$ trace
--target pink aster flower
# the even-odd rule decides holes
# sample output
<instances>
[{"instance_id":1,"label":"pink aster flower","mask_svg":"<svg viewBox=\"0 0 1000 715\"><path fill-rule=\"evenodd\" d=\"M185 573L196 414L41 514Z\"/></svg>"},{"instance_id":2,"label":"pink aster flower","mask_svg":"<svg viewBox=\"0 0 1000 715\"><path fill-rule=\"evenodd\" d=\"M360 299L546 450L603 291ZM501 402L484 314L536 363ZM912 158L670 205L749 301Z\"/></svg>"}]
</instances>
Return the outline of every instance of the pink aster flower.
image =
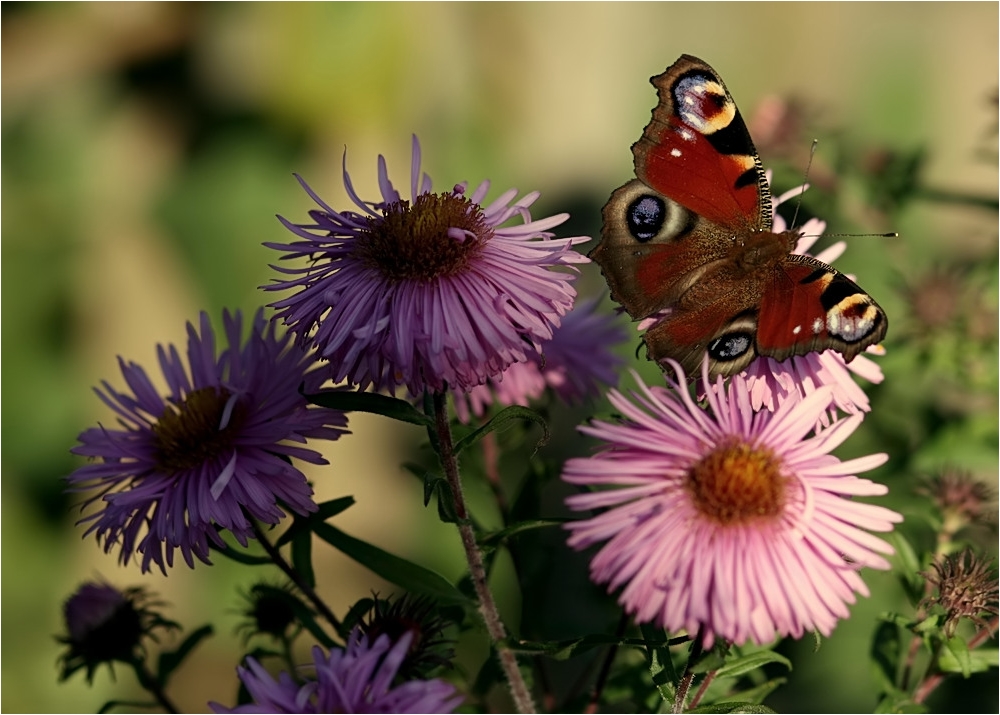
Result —
<instances>
[{"instance_id":1,"label":"pink aster flower","mask_svg":"<svg viewBox=\"0 0 1000 715\"><path fill-rule=\"evenodd\" d=\"M862 567L886 569L891 547L868 532L888 532L902 517L888 509L855 501L853 497L885 494L885 487L854 475L885 463L886 455L878 454L842 462L829 453L852 433L864 418L859 414L836 421L826 429L815 430L819 415L828 407L832 387L819 387L801 400L783 401L775 412L752 410L747 378L735 374L725 390L720 377L714 386L704 385L708 406L704 410L690 398L681 368L673 362L677 377L664 388L641 386L633 402L614 390L609 399L623 419L618 424L599 421L579 429L605 443L595 456L568 460L562 478L573 485L613 488L570 496L566 503L576 511L604 510L599 515L566 525L573 532L568 543L579 549L607 541L591 561L591 579L621 591L618 602L639 622L653 622L673 632L701 633L707 647L718 637L739 644L749 640L762 645L787 634L796 637L813 628L828 635L858 594L868 595L858 572Z\"/></svg>"},{"instance_id":2,"label":"pink aster flower","mask_svg":"<svg viewBox=\"0 0 1000 715\"><path fill-rule=\"evenodd\" d=\"M838 409L848 414L870 411L869 398L853 379L852 373L876 385L884 379L878 365L863 355L858 355L849 364L835 349L792 357L780 362L770 357L761 357L753 361L743 373L748 381L753 409L765 408L773 412L788 398L800 399L820 386L828 386L832 389L830 410L833 414ZM794 251L795 254L812 255L808 251L825 230L826 223L813 217L800 227L802 235ZM802 185L772 199L773 219L772 232L781 233L787 229L786 221L775 211L780 204L799 197L809 186ZM846 244L840 240L814 256L824 263L830 264L844 252ZM879 346L870 346L867 351L872 354L881 354L885 351ZM821 422L827 423L831 417L825 413L820 416Z\"/></svg>"},{"instance_id":3,"label":"pink aster flower","mask_svg":"<svg viewBox=\"0 0 1000 715\"><path fill-rule=\"evenodd\" d=\"M327 654L318 646L313 648L315 677L296 681L288 672L282 672L276 681L254 658L248 658L246 667L239 667L236 671L254 702L231 709L214 702L209 704L215 712L225 713L451 713L463 700L452 685L440 679L412 680L393 684L406 656L414 633L408 631L394 644L386 634L373 641L356 630L350 637L345 649L333 649Z\"/></svg>"},{"instance_id":4,"label":"pink aster flower","mask_svg":"<svg viewBox=\"0 0 1000 715\"><path fill-rule=\"evenodd\" d=\"M527 361L513 364L499 376L466 392L454 391L456 410L460 421L468 422L471 414L481 418L490 404L528 406L530 401L539 399L548 387L562 401L569 404L578 404L589 398L598 396L604 387L617 385L619 368L625 363L613 350L628 337L615 313L596 311L601 299L593 298L581 302L565 316L550 341L543 344L542 354L530 353Z\"/></svg>"},{"instance_id":5,"label":"pink aster flower","mask_svg":"<svg viewBox=\"0 0 1000 715\"><path fill-rule=\"evenodd\" d=\"M302 186L320 208L310 212L311 224L296 224L278 217L299 240L289 244L266 244L295 258L310 258L307 266L274 268L289 277L264 288L268 290L297 290L294 294L273 304L281 318L303 343L315 345L321 357L329 361L335 381L347 380L363 389L390 390L404 384L413 395L450 388L465 391L499 374L512 363L525 361L529 350L550 338L574 300L574 272L551 269L587 261L571 245L590 240L586 237L555 239L548 230L566 221L567 213L533 221L528 209L540 195L533 191L515 202L516 190L509 190L488 204L483 203L490 183L484 182L468 195L464 183L445 193L431 193L431 179L420 171L420 146L414 136L409 200L404 199L389 180L383 156L378 165L380 200L364 202L355 192L344 163L343 180L357 210L335 211L300 179Z\"/></svg>"},{"instance_id":6,"label":"pink aster flower","mask_svg":"<svg viewBox=\"0 0 1000 715\"><path fill-rule=\"evenodd\" d=\"M118 392L106 382L94 392L117 414L120 429L98 426L82 432L73 453L96 460L74 471L68 478L72 491L99 490L85 501L84 508L98 501L102 508L81 520L109 552L119 546L122 564L135 553L142 554L142 568L173 566L173 551L179 548L187 565L193 566L193 556L208 563L209 543L225 546L217 530L229 530L243 546L253 534L252 518L273 525L285 515L282 506L302 515L317 510L306 476L289 461L294 458L315 464L327 463L320 454L303 446L307 438L335 439L345 432L346 418L342 413L309 405L298 389L315 392L323 380L307 353L289 344L289 336L275 337L275 323L266 324L261 310L253 318L249 337L243 342L243 316L223 312L225 347L218 354L215 334L206 313L201 314L200 333L188 323L187 367L175 346L158 347L159 362L169 393L161 396L141 366L118 359L129 392Z\"/></svg>"}]
</instances>

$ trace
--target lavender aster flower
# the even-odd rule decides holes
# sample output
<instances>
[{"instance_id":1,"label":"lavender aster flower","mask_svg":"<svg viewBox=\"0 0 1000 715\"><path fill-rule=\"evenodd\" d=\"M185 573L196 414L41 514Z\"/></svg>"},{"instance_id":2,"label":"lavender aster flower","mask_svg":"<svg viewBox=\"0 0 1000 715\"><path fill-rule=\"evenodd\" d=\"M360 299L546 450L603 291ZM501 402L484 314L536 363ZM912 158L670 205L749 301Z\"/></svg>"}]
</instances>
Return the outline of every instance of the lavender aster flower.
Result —
<instances>
[{"instance_id":1,"label":"lavender aster flower","mask_svg":"<svg viewBox=\"0 0 1000 715\"><path fill-rule=\"evenodd\" d=\"M600 298L582 301L564 317L562 323L555 331L551 340L543 344L543 354L531 353L527 361L513 364L499 376L471 389L468 393L454 391L456 410L460 421L467 422L471 414L480 418L491 404L527 406L530 401L541 397L547 387L551 389L558 399L570 404L578 404L591 397L596 397L604 387L617 384L619 370L624 361L612 350L628 336L614 313L597 312Z\"/></svg>"},{"instance_id":2,"label":"lavender aster flower","mask_svg":"<svg viewBox=\"0 0 1000 715\"><path fill-rule=\"evenodd\" d=\"M575 274L551 269L588 260L570 248L588 237L554 239L549 229L565 221L567 213L532 221L528 208L539 196L535 191L512 203L517 191L509 190L489 204L482 204L490 184L486 181L467 196L464 183L445 193L431 193L431 179L420 171L420 146L414 136L409 200L405 200L390 182L383 157L379 156L380 201L364 202L355 192L344 164L343 181L358 210L335 211L303 182L299 182L321 209L309 212L313 223L299 225L278 217L300 240L287 244L266 244L295 258L311 258L306 267L274 267L289 278L264 288L268 290L298 290L295 294L273 304L279 316L304 343L313 344L330 363L334 380L391 391L404 384L412 394L448 388L465 391L504 371L511 363L527 360L526 350L549 338L573 303ZM523 224L506 225L518 217Z\"/></svg>"},{"instance_id":3,"label":"lavender aster flower","mask_svg":"<svg viewBox=\"0 0 1000 715\"><path fill-rule=\"evenodd\" d=\"M313 648L315 678L299 683L286 672L281 672L276 682L254 658L248 658L246 667L236 669L254 703L229 709L217 703L209 703L215 712L250 713L451 713L463 700L451 684L439 679L405 681L394 685L397 673L407 653L413 633L408 631L394 644L386 634L372 642L355 629L345 649L333 649L328 655L318 646Z\"/></svg>"},{"instance_id":4,"label":"lavender aster flower","mask_svg":"<svg viewBox=\"0 0 1000 715\"><path fill-rule=\"evenodd\" d=\"M864 417L852 415L810 435L829 402L832 387L819 387L803 399L784 401L775 412L751 410L747 378L735 374L724 391L721 378L704 388L709 408L701 409L689 396L681 368L674 362L677 379L668 379L668 389L643 386L635 404L616 391L610 393L611 404L624 417L620 424L597 421L579 430L606 443L594 457L568 460L562 479L579 486L616 488L570 496L566 503L578 512L604 508L603 514L569 524L571 546L580 549L607 541L590 563L592 580L622 590L618 601L639 623L652 621L671 631L702 632L706 646L719 637L739 644L750 640L763 645L778 635L800 636L810 628L828 634L858 593L868 592L857 572L862 567L885 569L890 565L879 555L893 552L890 546L867 531L889 531L901 516L884 508L855 501L851 497L885 494L886 487L853 475L884 464L887 455L877 454L843 462L828 454L854 431Z\"/></svg>"},{"instance_id":5,"label":"lavender aster flower","mask_svg":"<svg viewBox=\"0 0 1000 715\"><path fill-rule=\"evenodd\" d=\"M327 463L318 453L301 445L309 438L337 439L345 431L346 417L341 413L308 405L298 387L315 393L323 379L305 352L289 345L289 337L276 338L274 324L267 326L259 310L252 321L250 337L242 343L243 320L239 312L233 316L227 311L222 315L227 346L217 355L215 334L206 313L201 314L200 333L188 323L187 368L176 347L158 347L159 363L170 392L162 397L140 365L118 361L131 394L117 391L106 382L94 392L117 414L121 430L99 426L82 432L73 453L97 460L76 470L67 478L73 491L99 490L85 501L85 507L99 500L103 508L82 519L108 552L119 545L121 562L126 564L133 553L142 553L142 571L154 563L164 572L173 564L174 550L179 548L187 565L193 566L193 556L208 563L209 544L225 545L216 529L228 529L243 546L253 534L252 518L272 525L285 516L280 504L301 515L317 510L304 474L290 463L291 457L315 464Z\"/></svg>"}]
</instances>

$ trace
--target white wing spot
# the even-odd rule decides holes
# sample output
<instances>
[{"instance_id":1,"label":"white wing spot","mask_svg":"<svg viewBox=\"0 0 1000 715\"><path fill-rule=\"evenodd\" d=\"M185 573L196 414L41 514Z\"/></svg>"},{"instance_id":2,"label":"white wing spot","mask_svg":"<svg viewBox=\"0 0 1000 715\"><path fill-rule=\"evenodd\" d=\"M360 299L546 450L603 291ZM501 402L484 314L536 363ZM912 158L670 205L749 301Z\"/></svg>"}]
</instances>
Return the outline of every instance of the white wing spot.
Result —
<instances>
[{"instance_id":1,"label":"white wing spot","mask_svg":"<svg viewBox=\"0 0 1000 715\"><path fill-rule=\"evenodd\" d=\"M671 156L676 157L680 157L683 153L678 149L675 148L671 150Z\"/></svg>"},{"instance_id":2,"label":"white wing spot","mask_svg":"<svg viewBox=\"0 0 1000 715\"><path fill-rule=\"evenodd\" d=\"M694 100L693 98L689 96L685 96L684 99L684 103L690 105L694 104Z\"/></svg>"},{"instance_id":3,"label":"white wing spot","mask_svg":"<svg viewBox=\"0 0 1000 715\"><path fill-rule=\"evenodd\" d=\"M686 129L681 129L680 135L684 140L688 141L692 141L696 138L693 133Z\"/></svg>"},{"instance_id":4,"label":"white wing spot","mask_svg":"<svg viewBox=\"0 0 1000 715\"><path fill-rule=\"evenodd\" d=\"M816 318L812 325L812 332L815 334L819 334L823 329L824 325L822 319Z\"/></svg>"},{"instance_id":5,"label":"white wing spot","mask_svg":"<svg viewBox=\"0 0 1000 715\"><path fill-rule=\"evenodd\" d=\"M802 325L796 325L792 330L792 334L797 335L800 333Z\"/></svg>"}]
</instances>

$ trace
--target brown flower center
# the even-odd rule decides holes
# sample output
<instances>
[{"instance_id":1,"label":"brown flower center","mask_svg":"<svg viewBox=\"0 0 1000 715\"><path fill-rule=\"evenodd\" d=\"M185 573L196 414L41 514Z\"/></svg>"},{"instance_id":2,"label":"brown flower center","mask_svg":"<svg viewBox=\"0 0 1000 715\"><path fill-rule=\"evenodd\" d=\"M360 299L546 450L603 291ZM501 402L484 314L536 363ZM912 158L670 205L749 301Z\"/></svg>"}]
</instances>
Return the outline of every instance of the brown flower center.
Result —
<instances>
[{"instance_id":1,"label":"brown flower center","mask_svg":"<svg viewBox=\"0 0 1000 715\"><path fill-rule=\"evenodd\" d=\"M356 242L355 256L391 281L413 280L425 282L460 272L471 258L475 257L493 234L480 206L459 195L453 194L421 194L411 208L409 201L396 202L383 209L383 218L368 218L368 225Z\"/></svg>"},{"instance_id":2,"label":"brown flower center","mask_svg":"<svg viewBox=\"0 0 1000 715\"><path fill-rule=\"evenodd\" d=\"M237 402L225 427L220 429L223 413L231 394L227 390L207 387L192 392L179 403L169 405L152 429L155 434L159 465L166 471L177 472L192 468L214 457L231 451L234 437L240 429L245 413L241 402Z\"/></svg>"},{"instance_id":3,"label":"brown flower center","mask_svg":"<svg viewBox=\"0 0 1000 715\"><path fill-rule=\"evenodd\" d=\"M781 462L770 449L732 438L720 444L690 468L688 475L688 487L700 512L707 517L721 524L743 523L755 519L773 517L781 513L784 508L787 479L781 472Z\"/></svg>"}]
</instances>

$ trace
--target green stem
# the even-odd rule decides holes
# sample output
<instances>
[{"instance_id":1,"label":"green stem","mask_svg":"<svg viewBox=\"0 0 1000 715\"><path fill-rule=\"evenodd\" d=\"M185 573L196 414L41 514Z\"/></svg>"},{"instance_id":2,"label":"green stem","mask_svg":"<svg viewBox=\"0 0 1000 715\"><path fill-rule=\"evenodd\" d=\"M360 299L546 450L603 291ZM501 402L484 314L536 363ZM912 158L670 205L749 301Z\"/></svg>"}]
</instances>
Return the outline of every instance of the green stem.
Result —
<instances>
[{"instance_id":1,"label":"green stem","mask_svg":"<svg viewBox=\"0 0 1000 715\"><path fill-rule=\"evenodd\" d=\"M251 518L250 520L257 538L273 563L292 581L299 590L312 604L319 614L323 616L335 629L339 633L341 629L341 623L329 608L322 600L311 586L302 579L300 575L282 556L279 549L272 544L258 522Z\"/></svg>"},{"instance_id":2,"label":"green stem","mask_svg":"<svg viewBox=\"0 0 1000 715\"><path fill-rule=\"evenodd\" d=\"M507 678L516 708L521 713L534 713L535 709L530 693L519 669L515 655L511 649L505 645L507 634L488 584L483 561L470 520L464 497L446 404L446 394L436 391L433 396L433 405L439 458L454 499L459 532L469 568L471 578L479 603L479 608L491 640L497 651L501 666Z\"/></svg>"},{"instance_id":3,"label":"green stem","mask_svg":"<svg viewBox=\"0 0 1000 715\"><path fill-rule=\"evenodd\" d=\"M683 676L678 684L675 696L672 712L676 714L684 712L685 701L693 680L694 674L692 669L702 654L703 650L702 643L704 634L703 629L699 629L698 633L692 642L688 659Z\"/></svg>"},{"instance_id":4,"label":"green stem","mask_svg":"<svg viewBox=\"0 0 1000 715\"><path fill-rule=\"evenodd\" d=\"M151 693L156 700L164 709L167 713L177 713L181 712L166 694L156 677L147 669L144 661L138 658L130 662L136 674L138 680L142 687Z\"/></svg>"}]
</instances>

